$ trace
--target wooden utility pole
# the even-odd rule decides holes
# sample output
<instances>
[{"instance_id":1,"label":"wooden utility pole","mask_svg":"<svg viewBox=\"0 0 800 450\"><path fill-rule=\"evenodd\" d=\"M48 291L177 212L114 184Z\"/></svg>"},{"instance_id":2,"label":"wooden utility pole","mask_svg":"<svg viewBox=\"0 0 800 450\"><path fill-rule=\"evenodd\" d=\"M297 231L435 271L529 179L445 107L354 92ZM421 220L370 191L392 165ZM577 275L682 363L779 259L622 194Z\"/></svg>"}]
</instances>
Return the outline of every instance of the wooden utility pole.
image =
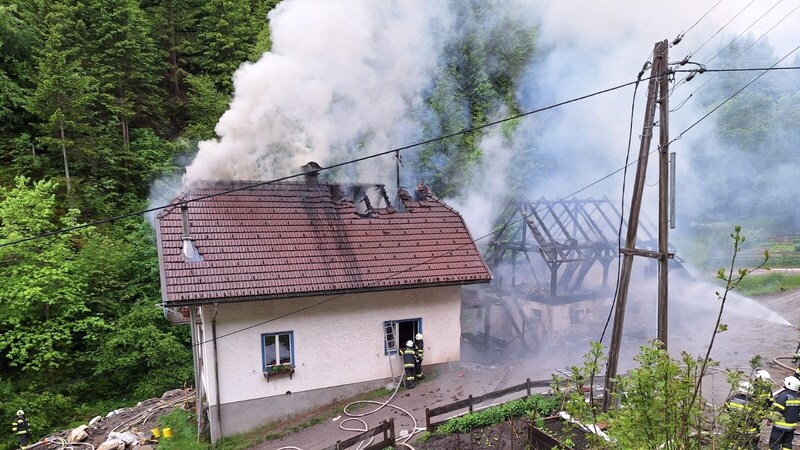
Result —
<instances>
[{"instance_id":1,"label":"wooden utility pole","mask_svg":"<svg viewBox=\"0 0 800 450\"><path fill-rule=\"evenodd\" d=\"M659 215L658 234L658 316L657 339L663 344L663 348L667 350L668 338L668 266L670 257L668 250L668 235L670 219L669 214L669 185L670 181L669 172L669 88L668 45L665 40L661 44L663 51L659 83L659 97L658 101L660 113L659 124Z\"/></svg>"},{"instance_id":2,"label":"wooden utility pole","mask_svg":"<svg viewBox=\"0 0 800 450\"><path fill-rule=\"evenodd\" d=\"M664 40L655 45L645 113L635 180L633 190L627 230L625 247L619 250L624 255L620 274L620 281L614 313L614 320L608 358L603 409L607 411L611 405L611 394L614 390L614 381L617 375L618 363L623 332L624 318L630 282L634 256L662 258L666 264L666 251L660 256L662 244L666 250L666 242L661 243L661 221L659 221L659 252L636 249L638 225L646 177L647 166L654 125L656 104L662 102L662 117L668 112L664 107L669 92L659 78L666 80L668 73L668 41ZM659 339L661 337L662 319L659 315ZM666 317L663 317L664 336L666 340ZM659 286L659 294L666 293L665 286ZM666 280L666 269L659 271L659 275L663 274ZM661 313L661 299L659 295L659 314ZM666 295L663 307L666 311Z\"/></svg>"}]
</instances>

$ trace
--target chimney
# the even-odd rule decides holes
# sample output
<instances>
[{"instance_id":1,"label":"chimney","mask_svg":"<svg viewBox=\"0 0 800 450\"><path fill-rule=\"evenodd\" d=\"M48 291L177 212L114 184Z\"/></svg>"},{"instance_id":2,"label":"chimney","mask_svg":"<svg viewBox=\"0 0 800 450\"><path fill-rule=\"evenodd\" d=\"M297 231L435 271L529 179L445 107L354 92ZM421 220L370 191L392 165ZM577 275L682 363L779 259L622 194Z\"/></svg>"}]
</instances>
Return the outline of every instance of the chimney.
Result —
<instances>
[{"instance_id":1,"label":"chimney","mask_svg":"<svg viewBox=\"0 0 800 450\"><path fill-rule=\"evenodd\" d=\"M182 229L182 253L187 262L200 262L202 259L193 242L190 235L190 225L188 211L188 205L182 202L181 207Z\"/></svg>"},{"instance_id":2,"label":"chimney","mask_svg":"<svg viewBox=\"0 0 800 450\"><path fill-rule=\"evenodd\" d=\"M301 167L305 175L305 179L307 186L311 188L315 187L319 187L319 182L318 178L321 167L320 165L313 161L312 161Z\"/></svg>"}]
</instances>

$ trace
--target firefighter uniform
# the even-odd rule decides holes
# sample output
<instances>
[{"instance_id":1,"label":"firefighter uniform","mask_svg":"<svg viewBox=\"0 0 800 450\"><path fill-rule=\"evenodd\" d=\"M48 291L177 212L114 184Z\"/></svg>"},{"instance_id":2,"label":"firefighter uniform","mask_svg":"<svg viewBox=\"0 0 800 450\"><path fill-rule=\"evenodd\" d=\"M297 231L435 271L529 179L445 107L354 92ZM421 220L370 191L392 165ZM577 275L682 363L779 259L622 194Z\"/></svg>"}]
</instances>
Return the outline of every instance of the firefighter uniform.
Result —
<instances>
[{"instance_id":1,"label":"firefighter uniform","mask_svg":"<svg viewBox=\"0 0 800 450\"><path fill-rule=\"evenodd\" d=\"M401 351L403 359L405 376L406 386L408 388L413 388L415 385L416 376L415 376L417 360L416 352L413 346L413 342L409 341L405 349Z\"/></svg>"},{"instance_id":2,"label":"firefighter uniform","mask_svg":"<svg viewBox=\"0 0 800 450\"><path fill-rule=\"evenodd\" d=\"M772 430L769 439L769 448L772 450L791 450L794 432L797 427L798 419L800 419L800 395L796 389L800 387L800 381L790 376L783 382L786 388L778 392L775 397L773 405L773 409L778 413L772 425ZM790 378L794 379L793 384L786 381Z\"/></svg>"},{"instance_id":3,"label":"firefighter uniform","mask_svg":"<svg viewBox=\"0 0 800 450\"><path fill-rule=\"evenodd\" d=\"M17 412L17 416L12 424L12 432L14 432L19 440L20 448L23 449L27 448L31 437L30 432L30 427L27 419L22 411Z\"/></svg>"},{"instance_id":4,"label":"firefighter uniform","mask_svg":"<svg viewBox=\"0 0 800 450\"><path fill-rule=\"evenodd\" d=\"M748 393L744 392L739 392L731 397L725 404L725 409L730 415L735 424L736 428L742 432L742 439L736 439L747 446L737 448L736 450L757 450L760 437L760 427L761 417L756 417L754 410L754 397Z\"/></svg>"},{"instance_id":5,"label":"firefighter uniform","mask_svg":"<svg viewBox=\"0 0 800 450\"><path fill-rule=\"evenodd\" d=\"M415 372L415 376L417 380L421 380L424 376L422 367L422 363L424 356L424 342L422 334L418 333L415 337L415 349L416 353Z\"/></svg>"}]
</instances>

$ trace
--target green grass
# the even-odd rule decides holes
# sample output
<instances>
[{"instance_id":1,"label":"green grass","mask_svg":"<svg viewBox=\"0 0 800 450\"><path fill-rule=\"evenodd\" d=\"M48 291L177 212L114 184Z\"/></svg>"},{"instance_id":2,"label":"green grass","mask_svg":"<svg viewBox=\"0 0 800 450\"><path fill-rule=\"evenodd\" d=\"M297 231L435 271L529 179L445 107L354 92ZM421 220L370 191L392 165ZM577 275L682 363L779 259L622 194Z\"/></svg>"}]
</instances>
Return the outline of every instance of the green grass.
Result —
<instances>
[{"instance_id":1,"label":"green grass","mask_svg":"<svg viewBox=\"0 0 800 450\"><path fill-rule=\"evenodd\" d=\"M212 446L208 443L198 441L197 432L197 425L194 412L186 411L179 408L159 418L158 424L162 428L171 428L174 436L170 439L160 438L158 446L159 450L244 450L266 441L281 439L300 430L314 426L342 413L345 406L353 401L364 400L375 400L388 397L388 390L381 388L360 395L346 401L341 402L336 406L318 414L299 424L277 430L275 424L269 424L258 428L250 432L221 439L217 446ZM349 408L350 413L359 408Z\"/></svg>"},{"instance_id":2,"label":"green grass","mask_svg":"<svg viewBox=\"0 0 800 450\"><path fill-rule=\"evenodd\" d=\"M787 290L791 290L800 288L800 274L791 274L776 272L771 272L766 274L751 274L744 278L738 287L738 291L745 295L751 296L764 295L770 294Z\"/></svg>"}]
</instances>

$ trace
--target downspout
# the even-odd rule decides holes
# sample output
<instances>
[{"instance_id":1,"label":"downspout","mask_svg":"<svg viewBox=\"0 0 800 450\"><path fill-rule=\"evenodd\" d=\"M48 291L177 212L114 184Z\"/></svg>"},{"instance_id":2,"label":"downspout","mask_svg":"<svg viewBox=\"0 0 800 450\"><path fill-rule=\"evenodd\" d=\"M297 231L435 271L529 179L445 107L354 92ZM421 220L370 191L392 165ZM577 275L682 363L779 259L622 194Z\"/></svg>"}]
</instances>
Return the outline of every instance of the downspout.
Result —
<instances>
[{"instance_id":1,"label":"downspout","mask_svg":"<svg viewBox=\"0 0 800 450\"><path fill-rule=\"evenodd\" d=\"M214 313L212 317L212 335L214 359L215 384L217 411L218 433L220 439L222 436L221 408L220 397L219 366L218 359L216 325L216 319L218 311L218 303L214 303Z\"/></svg>"},{"instance_id":2,"label":"downspout","mask_svg":"<svg viewBox=\"0 0 800 450\"><path fill-rule=\"evenodd\" d=\"M195 399L198 427L198 435L198 442L203 434L205 423L203 399L204 395L202 381L202 376L200 373L200 359L199 355L201 351L197 328L197 306L190 306L190 313L191 339L193 358L195 391L196 401Z\"/></svg>"}]
</instances>

